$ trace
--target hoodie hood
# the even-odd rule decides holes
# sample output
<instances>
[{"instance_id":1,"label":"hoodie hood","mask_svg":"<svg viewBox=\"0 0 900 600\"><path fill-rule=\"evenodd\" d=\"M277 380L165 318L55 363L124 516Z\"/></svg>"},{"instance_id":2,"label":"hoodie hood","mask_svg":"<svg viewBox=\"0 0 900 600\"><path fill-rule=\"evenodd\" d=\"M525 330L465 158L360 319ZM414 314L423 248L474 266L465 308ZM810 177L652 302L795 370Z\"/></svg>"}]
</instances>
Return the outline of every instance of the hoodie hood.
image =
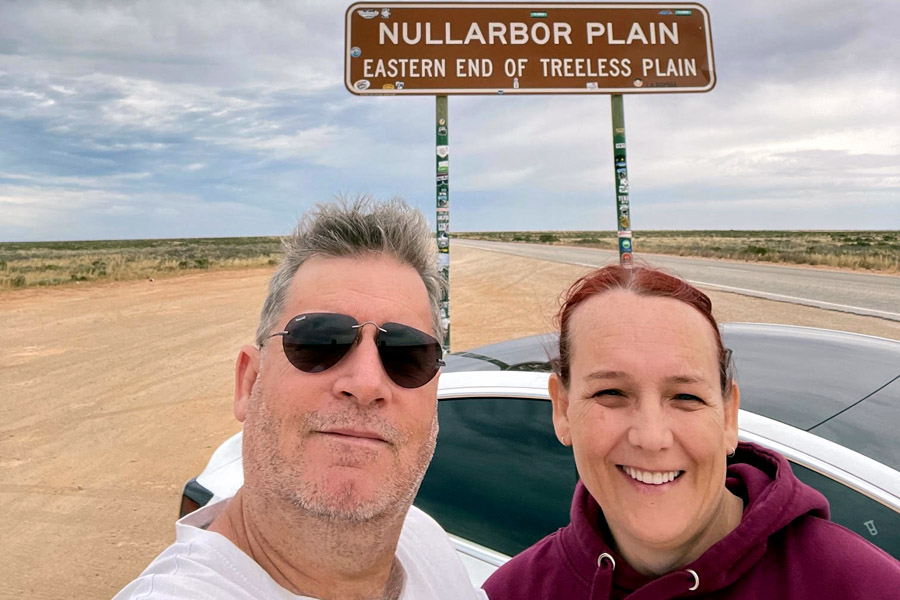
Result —
<instances>
[{"instance_id":1,"label":"hoodie hood","mask_svg":"<svg viewBox=\"0 0 900 600\"><path fill-rule=\"evenodd\" d=\"M729 463L726 478L726 488L744 500L744 512L740 523L731 533L711 547L694 562L660 577L642 575L633 569L612 547L612 539L601 509L582 483L577 485L571 509L571 525L560 532L560 542L572 566L581 578L591 582L591 598L624 597L634 600L645 598L671 598L692 590L699 594L721 589L735 582L755 565L766 552L769 537L796 519L809 515L825 519L829 517L828 503L822 494L796 479L791 472L788 461L777 453L753 444L741 443Z\"/></svg>"}]
</instances>

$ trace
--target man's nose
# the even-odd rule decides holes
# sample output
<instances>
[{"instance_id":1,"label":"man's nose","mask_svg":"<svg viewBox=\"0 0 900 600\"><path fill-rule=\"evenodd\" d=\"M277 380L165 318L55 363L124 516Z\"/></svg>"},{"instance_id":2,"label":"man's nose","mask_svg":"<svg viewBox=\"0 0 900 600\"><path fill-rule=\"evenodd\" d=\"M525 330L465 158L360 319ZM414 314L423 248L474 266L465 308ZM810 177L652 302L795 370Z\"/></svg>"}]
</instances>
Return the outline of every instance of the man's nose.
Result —
<instances>
[{"instance_id":1,"label":"man's nose","mask_svg":"<svg viewBox=\"0 0 900 600\"><path fill-rule=\"evenodd\" d=\"M651 452L656 452L670 447L673 442L672 430L665 411L658 400L646 401L642 400L634 411L631 426L628 433L628 442L634 446Z\"/></svg>"},{"instance_id":2,"label":"man's nose","mask_svg":"<svg viewBox=\"0 0 900 600\"><path fill-rule=\"evenodd\" d=\"M364 323L359 327L357 339L341 367L339 375L335 382L335 393L341 396L351 398L362 404L369 404L390 399L392 389L387 375L384 370L378 351L376 343L377 326L368 327L369 323Z\"/></svg>"}]
</instances>

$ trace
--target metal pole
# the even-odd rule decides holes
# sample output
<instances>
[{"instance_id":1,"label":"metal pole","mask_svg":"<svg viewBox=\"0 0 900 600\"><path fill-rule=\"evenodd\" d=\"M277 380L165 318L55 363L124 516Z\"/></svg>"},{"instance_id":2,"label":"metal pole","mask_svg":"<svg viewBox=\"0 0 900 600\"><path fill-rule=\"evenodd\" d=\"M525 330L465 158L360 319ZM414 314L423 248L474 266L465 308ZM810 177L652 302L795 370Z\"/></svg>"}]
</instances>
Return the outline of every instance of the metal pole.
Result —
<instances>
[{"instance_id":1,"label":"metal pole","mask_svg":"<svg viewBox=\"0 0 900 600\"><path fill-rule=\"evenodd\" d=\"M437 95L436 101L436 233L438 252L438 263L447 284L442 296L440 311L445 333L442 345L445 352L450 352L450 313L449 290L450 260L449 181L448 110L448 96Z\"/></svg>"},{"instance_id":2,"label":"metal pole","mask_svg":"<svg viewBox=\"0 0 900 600\"><path fill-rule=\"evenodd\" d=\"M612 94L611 101L616 199L616 209L617 231L620 265L629 268L633 265L633 238L631 229L629 191L626 155L626 143L624 117L623 98L621 94Z\"/></svg>"}]
</instances>

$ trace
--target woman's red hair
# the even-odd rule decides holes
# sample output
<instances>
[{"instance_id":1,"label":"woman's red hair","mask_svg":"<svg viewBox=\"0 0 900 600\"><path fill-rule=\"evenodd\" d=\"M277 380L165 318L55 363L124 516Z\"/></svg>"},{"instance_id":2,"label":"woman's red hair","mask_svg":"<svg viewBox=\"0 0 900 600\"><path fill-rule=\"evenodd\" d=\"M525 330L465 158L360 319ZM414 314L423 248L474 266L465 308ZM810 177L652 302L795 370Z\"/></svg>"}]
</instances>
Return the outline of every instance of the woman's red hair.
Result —
<instances>
[{"instance_id":1,"label":"woman's red hair","mask_svg":"<svg viewBox=\"0 0 900 600\"><path fill-rule=\"evenodd\" d=\"M626 289L640 296L649 296L670 298L683 302L696 309L709 323L712 328L717 348L722 390L724 394L729 390L733 378L730 365L730 352L725 351L717 323L712 313L712 304L708 296L687 282L680 278L646 266L623 267L619 265L610 265L591 272L574 282L563 296L562 305L558 315L558 320L560 329L558 358L553 363L554 370L564 385L568 388L570 375L570 345L569 324L573 311L583 302L593 296L615 289Z\"/></svg>"}]
</instances>

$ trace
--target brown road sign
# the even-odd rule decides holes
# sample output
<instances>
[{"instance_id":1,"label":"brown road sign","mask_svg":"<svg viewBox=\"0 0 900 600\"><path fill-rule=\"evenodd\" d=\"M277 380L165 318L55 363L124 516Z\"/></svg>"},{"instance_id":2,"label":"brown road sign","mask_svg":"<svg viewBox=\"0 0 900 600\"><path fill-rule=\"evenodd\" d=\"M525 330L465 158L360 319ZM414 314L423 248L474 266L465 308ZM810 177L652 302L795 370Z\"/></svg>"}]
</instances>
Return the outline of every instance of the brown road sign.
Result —
<instances>
[{"instance_id":1,"label":"brown road sign","mask_svg":"<svg viewBox=\"0 0 900 600\"><path fill-rule=\"evenodd\" d=\"M363 3L351 4L346 13L345 54L345 86L356 95L596 93L609 94L683 92L706 92L716 85L708 10L696 3L657 4L523 3Z\"/></svg>"}]
</instances>

